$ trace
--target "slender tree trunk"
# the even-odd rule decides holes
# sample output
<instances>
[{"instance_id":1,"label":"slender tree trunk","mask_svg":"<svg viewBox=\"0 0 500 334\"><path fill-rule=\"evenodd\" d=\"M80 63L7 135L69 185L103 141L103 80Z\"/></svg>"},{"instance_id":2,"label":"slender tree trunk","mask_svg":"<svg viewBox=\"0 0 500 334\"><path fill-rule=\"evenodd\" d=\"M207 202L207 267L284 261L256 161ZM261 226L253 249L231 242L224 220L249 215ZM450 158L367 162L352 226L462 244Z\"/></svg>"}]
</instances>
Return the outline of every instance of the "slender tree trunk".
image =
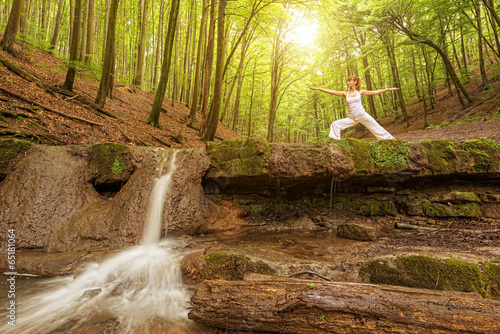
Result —
<instances>
[{"instance_id":1,"label":"slender tree trunk","mask_svg":"<svg viewBox=\"0 0 500 334\"><path fill-rule=\"evenodd\" d=\"M14 0L11 9L7 25L2 39L0 45L4 51L9 53L12 55L17 56L17 53L15 49L15 44L20 23L24 0Z\"/></svg>"},{"instance_id":2,"label":"slender tree trunk","mask_svg":"<svg viewBox=\"0 0 500 334\"><path fill-rule=\"evenodd\" d=\"M158 81L159 63L159 58L161 46L163 39L164 13L163 15L164 9L164 0L161 0L160 9L158 29L157 42L158 40L155 55L154 73L153 78L153 83L152 81L153 86L156 86Z\"/></svg>"},{"instance_id":3,"label":"slender tree trunk","mask_svg":"<svg viewBox=\"0 0 500 334\"><path fill-rule=\"evenodd\" d=\"M87 22L87 35L86 48L85 63L89 64L92 62L94 50L93 45L94 37L93 39L94 31L95 8L95 0L87 0L88 2L88 9L89 7Z\"/></svg>"},{"instance_id":4,"label":"slender tree trunk","mask_svg":"<svg viewBox=\"0 0 500 334\"><path fill-rule=\"evenodd\" d=\"M115 35L117 16L118 8L118 4L119 0L111 0L108 22L108 25L105 45L106 45L105 51L103 55L103 67L102 74L98 91L96 98L95 103L100 106L104 106L106 99L110 91L110 86L112 83L112 75L114 66L115 52Z\"/></svg>"},{"instance_id":5,"label":"slender tree trunk","mask_svg":"<svg viewBox=\"0 0 500 334\"><path fill-rule=\"evenodd\" d=\"M62 87L67 90L72 92L77 69L75 62L78 60L78 51L80 31L81 19L81 0L75 0L75 8L73 22L73 27L71 41L70 52L70 56L68 69L65 81Z\"/></svg>"},{"instance_id":6,"label":"slender tree trunk","mask_svg":"<svg viewBox=\"0 0 500 334\"><path fill-rule=\"evenodd\" d=\"M82 29L81 35L80 46L80 54L79 59L82 63L85 59L86 44L87 38L87 31L88 23L87 25L88 19L88 0L81 0L83 1L84 11L82 19L82 25L81 29Z\"/></svg>"},{"instance_id":7,"label":"slender tree trunk","mask_svg":"<svg viewBox=\"0 0 500 334\"><path fill-rule=\"evenodd\" d=\"M180 4L180 0L172 0L169 21L164 49L162 68L160 79L157 89L152 109L146 123L158 128L160 128L160 124L159 120L161 109L166 91L172 55L172 52L175 36Z\"/></svg>"},{"instance_id":8,"label":"slender tree trunk","mask_svg":"<svg viewBox=\"0 0 500 334\"><path fill-rule=\"evenodd\" d=\"M200 129L200 136L204 136L206 130L207 124L207 115L209 94L211 74L212 65L213 61L214 45L215 21L215 0L211 0L210 11L210 19L208 40L207 51L205 59L204 78L204 89L202 107Z\"/></svg>"},{"instance_id":9,"label":"slender tree trunk","mask_svg":"<svg viewBox=\"0 0 500 334\"><path fill-rule=\"evenodd\" d=\"M418 79L418 75L415 58L415 54L412 46L411 50L412 60L412 70L415 83L415 91L419 101L422 101L422 94L420 91L420 87Z\"/></svg>"},{"instance_id":10,"label":"slender tree trunk","mask_svg":"<svg viewBox=\"0 0 500 334\"><path fill-rule=\"evenodd\" d=\"M58 38L60 33L61 25L63 10L63 6L64 2L63 0L59 0L57 14L56 13L56 18L54 24L54 28L50 45L49 49L51 52L55 49Z\"/></svg>"},{"instance_id":11,"label":"slender tree trunk","mask_svg":"<svg viewBox=\"0 0 500 334\"><path fill-rule=\"evenodd\" d=\"M225 44L224 38L225 18L226 0L219 0L218 19L217 47L216 64L215 76L214 93L212 109L210 115L210 117L207 122L207 126L205 134L205 140L211 141L215 138L222 101L222 87Z\"/></svg>"},{"instance_id":12,"label":"slender tree trunk","mask_svg":"<svg viewBox=\"0 0 500 334\"><path fill-rule=\"evenodd\" d=\"M133 85L140 87L142 87L144 74L145 59L146 43L147 33L148 11L148 0L141 0L142 2L140 20L140 39L138 51L136 71L135 76L133 81Z\"/></svg>"},{"instance_id":13,"label":"slender tree trunk","mask_svg":"<svg viewBox=\"0 0 500 334\"><path fill-rule=\"evenodd\" d=\"M191 100L191 105L189 117L191 121L196 121L196 113L198 105L198 100L200 92L201 77L202 75L201 71L201 67L203 60L203 50L205 43L206 20L207 12L208 0L203 0L202 9L202 15L200 27L197 52L196 63L195 76L193 84L193 92Z\"/></svg>"},{"instance_id":14,"label":"slender tree trunk","mask_svg":"<svg viewBox=\"0 0 500 334\"><path fill-rule=\"evenodd\" d=\"M484 61L483 52L482 26L481 17L481 11L480 4L479 0L475 3L475 13L477 25L478 39L478 48L479 64L482 82L482 84L484 87L487 83L487 78Z\"/></svg>"}]
</instances>

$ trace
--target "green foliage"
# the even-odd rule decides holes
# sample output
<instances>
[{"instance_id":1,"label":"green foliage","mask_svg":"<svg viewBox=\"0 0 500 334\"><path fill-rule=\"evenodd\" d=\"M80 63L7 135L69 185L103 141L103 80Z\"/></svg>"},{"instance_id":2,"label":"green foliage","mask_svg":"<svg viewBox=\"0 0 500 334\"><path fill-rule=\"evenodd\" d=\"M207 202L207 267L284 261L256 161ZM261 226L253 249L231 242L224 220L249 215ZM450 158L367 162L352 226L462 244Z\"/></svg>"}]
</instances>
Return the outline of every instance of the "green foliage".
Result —
<instances>
[{"instance_id":1,"label":"green foliage","mask_svg":"<svg viewBox=\"0 0 500 334\"><path fill-rule=\"evenodd\" d=\"M122 158L121 157L117 157L112 167L112 172L116 174L121 174L126 169L126 165Z\"/></svg>"}]
</instances>

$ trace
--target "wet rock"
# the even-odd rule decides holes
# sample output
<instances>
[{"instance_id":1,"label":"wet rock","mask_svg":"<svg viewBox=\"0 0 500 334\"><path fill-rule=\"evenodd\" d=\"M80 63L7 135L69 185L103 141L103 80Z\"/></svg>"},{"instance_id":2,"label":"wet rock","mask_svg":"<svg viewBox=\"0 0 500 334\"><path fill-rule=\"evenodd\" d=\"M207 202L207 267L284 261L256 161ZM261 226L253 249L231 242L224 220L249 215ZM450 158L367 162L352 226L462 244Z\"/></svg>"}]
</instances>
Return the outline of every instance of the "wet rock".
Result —
<instances>
[{"instance_id":1,"label":"wet rock","mask_svg":"<svg viewBox=\"0 0 500 334\"><path fill-rule=\"evenodd\" d=\"M353 240L366 241L372 241L377 240L380 235L380 228L374 225L366 223L352 222L338 225L338 236L344 238Z\"/></svg>"}]
</instances>

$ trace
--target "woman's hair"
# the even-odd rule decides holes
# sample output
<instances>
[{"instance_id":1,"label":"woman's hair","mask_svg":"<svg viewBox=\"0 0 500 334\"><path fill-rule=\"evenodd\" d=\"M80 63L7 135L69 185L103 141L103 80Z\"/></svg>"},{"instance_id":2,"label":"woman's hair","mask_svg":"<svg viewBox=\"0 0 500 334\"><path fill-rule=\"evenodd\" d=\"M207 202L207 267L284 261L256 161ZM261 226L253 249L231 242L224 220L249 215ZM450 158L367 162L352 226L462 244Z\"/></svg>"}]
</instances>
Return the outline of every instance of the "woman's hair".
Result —
<instances>
[{"instance_id":1,"label":"woman's hair","mask_svg":"<svg viewBox=\"0 0 500 334\"><path fill-rule=\"evenodd\" d=\"M356 84L355 88L359 91L361 87L361 79L359 77L355 76L351 76L350 78L349 76L347 80L349 81L350 79L354 81Z\"/></svg>"}]
</instances>

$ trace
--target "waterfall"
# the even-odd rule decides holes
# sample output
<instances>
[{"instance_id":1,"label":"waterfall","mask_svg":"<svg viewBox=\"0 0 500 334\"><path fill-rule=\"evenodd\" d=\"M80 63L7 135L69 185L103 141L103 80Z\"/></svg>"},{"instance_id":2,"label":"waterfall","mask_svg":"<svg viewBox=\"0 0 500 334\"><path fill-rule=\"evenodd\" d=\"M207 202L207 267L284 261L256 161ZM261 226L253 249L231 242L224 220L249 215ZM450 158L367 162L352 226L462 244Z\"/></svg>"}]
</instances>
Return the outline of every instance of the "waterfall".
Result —
<instances>
[{"instance_id":1,"label":"waterfall","mask_svg":"<svg viewBox=\"0 0 500 334\"><path fill-rule=\"evenodd\" d=\"M44 333L55 332L60 333L83 332L87 333L100 332L105 329L117 333L145 333L154 332L161 328L176 326L180 323L187 322L187 306L190 297L186 287L182 283L182 279L179 268L179 263L183 256L174 240L160 240L163 209L175 167L176 152L166 152L159 166L151 196L148 215L141 244L121 251L100 264L94 263L78 276L52 279L50 284L57 287L39 295L19 300L19 315L16 327L0 324L0 333Z\"/></svg>"},{"instance_id":2,"label":"waterfall","mask_svg":"<svg viewBox=\"0 0 500 334\"><path fill-rule=\"evenodd\" d=\"M175 163L177 151L175 151L171 154L171 150L163 151L163 157L159 168L151 196L147 218L144 233L141 244L153 244L158 243L161 237L161 228L164 204L165 202L166 196L170 188L173 173L175 170Z\"/></svg>"}]
</instances>

